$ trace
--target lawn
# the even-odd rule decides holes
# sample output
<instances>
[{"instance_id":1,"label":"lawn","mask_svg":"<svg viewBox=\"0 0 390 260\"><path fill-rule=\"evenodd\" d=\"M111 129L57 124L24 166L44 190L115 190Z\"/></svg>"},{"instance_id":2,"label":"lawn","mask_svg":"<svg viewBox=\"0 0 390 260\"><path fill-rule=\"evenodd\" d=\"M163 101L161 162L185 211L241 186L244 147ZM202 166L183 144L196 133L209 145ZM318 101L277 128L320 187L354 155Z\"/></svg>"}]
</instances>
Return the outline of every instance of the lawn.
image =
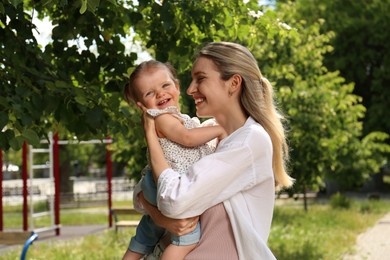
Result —
<instances>
[{"instance_id":1,"label":"lawn","mask_svg":"<svg viewBox=\"0 0 390 260\"><path fill-rule=\"evenodd\" d=\"M274 218L268 243L278 260L328 259L330 260L341 259L343 255L352 250L355 243L357 235L375 224L377 220L390 210L390 201L352 201L349 208L334 208L330 206L328 202L317 203L309 206L308 212L303 211L302 206L280 206L275 208Z\"/></svg>"},{"instance_id":2,"label":"lawn","mask_svg":"<svg viewBox=\"0 0 390 260\"><path fill-rule=\"evenodd\" d=\"M108 211L107 206L104 206L92 208L86 208L62 209L60 213L61 225L71 225L108 224ZM3 222L4 220L4 228L15 229L22 229L23 224L22 211L22 205L16 206L5 206L4 209ZM36 228L48 226L51 221L49 216L44 216L34 220L34 227ZM132 207L132 201L113 201L113 207ZM45 203L34 203L34 213L48 211ZM28 223L30 226L30 219L28 219Z\"/></svg>"},{"instance_id":3,"label":"lawn","mask_svg":"<svg viewBox=\"0 0 390 260\"><path fill-rule=\"evenodd\" d=\"M373 225L381 217L390 210L390 201L382 200L380 201L353 201L348 209L331 207L327 201L317 202L309 205L308 213L303 210L302 202L293 201L276 206L270 237L268 243L278 260L333 259L341 259L344 254L351 251L355 242L357 235ZM117 235L112 228L101 233L67 241L53 241L42 243L34 243L28 253L28 259L121 259L121 258L135 229L121 229ZM63 225L72 218L73 224L107 223L106 214L91 214L86 217L80 217L80 213L74 211L66 217L61 217ZM19 259L21 250L17 248L0 257L6 259Z\"/></svg>"}]
</instances>

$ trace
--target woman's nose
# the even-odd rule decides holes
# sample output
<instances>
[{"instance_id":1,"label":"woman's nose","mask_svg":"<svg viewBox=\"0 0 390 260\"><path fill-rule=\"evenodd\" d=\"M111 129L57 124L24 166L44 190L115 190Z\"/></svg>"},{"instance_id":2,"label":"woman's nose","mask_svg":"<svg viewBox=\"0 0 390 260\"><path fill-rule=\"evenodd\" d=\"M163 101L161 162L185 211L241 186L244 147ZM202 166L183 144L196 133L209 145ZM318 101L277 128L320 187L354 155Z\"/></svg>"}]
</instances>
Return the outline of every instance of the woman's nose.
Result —
<instances>
[{"instance_id":1,"label":"woman's nose","mask_svg":"<svg viewBox=\"0 0 390 260\"><path fill-rule=\"evenodd\" d=\"M193 82L192 80L189 86L186 91L186 92L188 95L192 95L193 92L194 94L195 90L195 84Z\"/></svg>"}]
</instances>

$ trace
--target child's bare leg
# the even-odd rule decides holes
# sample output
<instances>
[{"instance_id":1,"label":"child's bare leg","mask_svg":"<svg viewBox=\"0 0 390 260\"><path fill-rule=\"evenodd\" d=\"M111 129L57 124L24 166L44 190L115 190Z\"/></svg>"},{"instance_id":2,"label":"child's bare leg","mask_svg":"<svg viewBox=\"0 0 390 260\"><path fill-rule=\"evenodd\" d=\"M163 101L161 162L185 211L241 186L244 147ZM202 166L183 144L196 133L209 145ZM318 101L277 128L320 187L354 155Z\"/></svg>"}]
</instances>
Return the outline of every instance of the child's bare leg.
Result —
<instances>
[{"instance_id":1,"label":"child's bare leg","mask_svg":"<svg viewBox=\"0 0 390 260\"><path fill-rule=\"evenodd\" d=\"M142 254L128 250L127 250L122 259L123 260L137 260L141 259L144 255L145 254Z\"/></svg>"},{"instance_id":2,"label":"child's bare leg","mask_svg":"<svg viewBox=\"0 0 390 260\"><path fill-rule=\"evenodd\" d=\"M185 256L195 248L197 244L195 244L184 246L179 246L171 244L164 250L162 257L161 255L161 260L173 260L171 259L179 260L184 259Z\"/></svg>"}]
</instances>

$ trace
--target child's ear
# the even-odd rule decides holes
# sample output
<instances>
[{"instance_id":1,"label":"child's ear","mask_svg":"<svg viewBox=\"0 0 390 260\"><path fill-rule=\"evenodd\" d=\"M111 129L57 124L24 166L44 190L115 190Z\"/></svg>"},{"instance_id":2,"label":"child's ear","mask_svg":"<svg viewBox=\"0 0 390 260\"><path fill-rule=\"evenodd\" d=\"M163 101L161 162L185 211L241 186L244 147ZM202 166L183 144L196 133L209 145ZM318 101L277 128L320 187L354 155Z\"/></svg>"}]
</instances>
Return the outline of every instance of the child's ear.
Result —
<instances>
[{"instance_id":1,"label":"child's ear","mask_svg":"<svg viewBox=\"0 0 390 260\"><path fill-rule=\"evenodd\" d=\"M178 80L175 80L175 85L178 91L180 92L180 86Z\"/></svg>"}]
</instances>

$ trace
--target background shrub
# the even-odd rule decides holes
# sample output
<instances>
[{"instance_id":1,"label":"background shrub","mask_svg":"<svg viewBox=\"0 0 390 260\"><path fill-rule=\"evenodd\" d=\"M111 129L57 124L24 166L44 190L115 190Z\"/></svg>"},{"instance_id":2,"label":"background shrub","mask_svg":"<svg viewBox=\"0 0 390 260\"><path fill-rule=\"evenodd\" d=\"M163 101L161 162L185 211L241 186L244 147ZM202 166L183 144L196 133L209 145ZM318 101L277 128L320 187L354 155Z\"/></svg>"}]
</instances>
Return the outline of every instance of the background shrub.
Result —
<instances>
[{"instance_id":1,"label":"background shrub","mask_svg":"<svg viewBox=\"0 0 390 260\"><path fill-rule=\"evenodd\" d=\"M342 194L338 192L338 193L335 194L331 196L330 200L330 204L332 208L336 208L349 209L351 205L351 199Z\"/></svg>"}]
</instances>

